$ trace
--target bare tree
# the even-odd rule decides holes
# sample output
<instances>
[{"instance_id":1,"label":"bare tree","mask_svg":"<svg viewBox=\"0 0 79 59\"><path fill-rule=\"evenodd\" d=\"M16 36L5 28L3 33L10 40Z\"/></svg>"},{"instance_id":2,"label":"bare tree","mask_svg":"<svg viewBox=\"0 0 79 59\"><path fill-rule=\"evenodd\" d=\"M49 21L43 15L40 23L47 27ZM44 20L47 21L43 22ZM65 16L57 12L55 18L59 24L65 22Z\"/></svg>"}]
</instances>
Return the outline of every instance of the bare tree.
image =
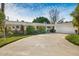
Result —
<instances>
[{"instance_id":1,"label":"bare tree","mask_svg":"<svg viewBox=\"0 0 79 59\"><path fill-rule=\"evenodd\" d=\"M59 12L57 8L53 8L55 9L51 9L49 12L49 14L51 21L51 23L54 24L59 20Z\"/></svg>"},{"instance_id":2,"label":"bare tree","mask_svg":"<svg viewBox=\"0 0 79 59\"><path fill-rule=\"evenodd\" d=\"M49 15L51 20L51 24L55 24L59 19L59 12L57 8L54 8L49 11ZM56 32L55 27L54 25L50 31L51 32Z\"/></svg>"},{"instance_id":3,"label":"bare tree","mask_svg":"<svg viewBox=\"0 0 79 59\"><path fill-rule=\"evenodd\" d=\"M61 19L56 23L63 23L65 18L61 18L63 19Z\"/></svg>"}]
</instances>

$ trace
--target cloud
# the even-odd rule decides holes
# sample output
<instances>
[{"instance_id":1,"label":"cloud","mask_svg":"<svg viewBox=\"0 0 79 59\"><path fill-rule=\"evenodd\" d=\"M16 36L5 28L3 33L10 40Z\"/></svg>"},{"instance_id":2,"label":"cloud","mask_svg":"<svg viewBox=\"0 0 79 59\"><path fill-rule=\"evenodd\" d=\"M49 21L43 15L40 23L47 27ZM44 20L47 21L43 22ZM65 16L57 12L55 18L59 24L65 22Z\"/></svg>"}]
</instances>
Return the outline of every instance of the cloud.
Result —
<instances>
[{"instance_id":1,"label":"cloud","mask_svg":"<svg viewBox=\"0 0 79 59\"><path fill-rule=\"evenodd\" d=\"M23 20L29 22L33 21L34 18L42 16L47 17L50 21L49 14L49 10L51 10L53 8L57 8L60 12L61 13L60 16L62 19L62 17L67 19L65 20L70 20L71 19L70 15L70 11L71 13L73 9L74 11L74 7L72 6L68 8L69 7L62 6L58 7L54 6L43 7L38 5L39 6L37 10L35 6L35 10L34 8L29 9L29 5L32 7L33 7L33 4L28 4L24 4L25 7L24 8L22 4L18 4L22 6L18 6L15 4L8 3L10 4L6 4L5 9L5 13L7 17L8 15L10 19L8 20L16 21L18 18L19 21ZM27 7L27 5L28 5L28 6ZM40 7L40 8L39 9L39 7ZM72 7L72 8L71 9L71 7Z\"/></svg>"},{"instance_id":2,"label":"cloud","mask_svg":"<svg viewBox=\"0 0 79 59\"><path fill-rule=\"evenodd\" d=\"M28 12L30 11L27 9L21 8L16 6L16 4L12 4L8 3L10 4L6 4L5 9L5 13L7 17L8 15L10 19L8 20L16 21L18 18L19 21L23 20L26 21L31 22L33 18L31 17L26 16L29 15ZM27 15L25 15L26 13Z\"/></svg>"},{"instance_id":3,"label":"cloud","mask_svg":"<svg viewBox=\"0 0 79 59\"><path fill-rule=\"evenodd\" d=\"M23 20L28 22L32 22L34 18L42 16L47 17L49 20L49 14L47 13L49 13L47 8L41 9L38 11L30 10L29 8L17 7L16 4L12 4L8 3L10 4L6 4L5 9L5 13L7 17L8 15L10 19L8 20L16 21L18 18L19 21ZM31 5L30 3L29 5Z\"/></svg>"}]
</instances>

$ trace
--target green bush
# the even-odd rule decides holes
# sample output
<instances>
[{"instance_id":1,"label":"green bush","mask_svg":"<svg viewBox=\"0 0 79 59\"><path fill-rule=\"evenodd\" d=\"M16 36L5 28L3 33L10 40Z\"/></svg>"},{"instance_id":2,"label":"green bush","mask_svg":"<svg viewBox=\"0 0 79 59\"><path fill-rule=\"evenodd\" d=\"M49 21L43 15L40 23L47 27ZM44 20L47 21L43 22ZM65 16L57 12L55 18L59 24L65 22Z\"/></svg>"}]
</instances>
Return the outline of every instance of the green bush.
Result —
<instances>
[{"instance_id":1,"label":"green bush","mask_svg":"<svg viewBox=\"0 0 79 59\"><path fill-rule=\"evenodd\" d=\"M24 35L24 32L22 31L13 31L13 35Z\"/></svg>"},{"instance_id":2,"label":"green bush","mask_svg":"<svg viewBox=\"0 0 79 59\"><path fill-rule=\"evenodd\" d=\"M28 34L35 34L33 35L39 34L46 33L45 28L44 26L38 26L36 31L35 28L32 26L28 26L26 32Z\"/></svg>"},{"instance_id":3,"label":"green bush","mask_svg":"<svg viewBox=\"0 0 79 59\"><path fill-rule=\"evenodd\" d=\"M34 34L35 28L32 26L28 26L26 30L26 33L29 34Z\"/></svg>"},{"instance_id":4,"label":"green bush","mask_svg":"<svg viewBox=\"0 0 79 59\"><path fill-rule=\"evenodd\" d=\"M38 26L37 28L38 34L45 33L46 32L46 28L43 26Z\"/></svg>"},{"instance_id":5,"label":"green bush","mask_svg":"<svg viewBox=\"0 0 79 59\"><path fill-rule=\"evenodd\" d=\"M74 44L79 45L79 35L75 34L71 34L67 36L66 35L66 39Z\"/></svg>"}]
</instances>

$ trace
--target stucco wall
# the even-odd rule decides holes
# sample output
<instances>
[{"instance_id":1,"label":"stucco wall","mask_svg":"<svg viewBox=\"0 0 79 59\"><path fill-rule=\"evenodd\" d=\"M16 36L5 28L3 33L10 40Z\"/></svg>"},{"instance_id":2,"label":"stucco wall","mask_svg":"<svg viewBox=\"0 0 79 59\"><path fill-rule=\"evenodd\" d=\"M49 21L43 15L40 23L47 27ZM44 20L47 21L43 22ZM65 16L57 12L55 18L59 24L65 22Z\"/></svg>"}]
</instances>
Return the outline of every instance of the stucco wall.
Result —
<instances>
[{"instance_id":1,"label":"stucco wall","mask_svg":"<svg viewBox=\"0 0 79 59\"><path fill-rule=\"evenodd\" d=\"M63 23L59 24L55 24L56 32L61 33L75 33L75 31L73 30L75 30L72 24L73 23ZM46 26L44 27L49 26L51 27L55 25L53 24L48 24L36 23L23 22L17 22L11 21L7 21L6 24L8 26L15 26L15 28L18 24L18 26L22 25L26 27L30 25L31 26ZM26 29L25 27L24 29ZM12 30L13 30L13 29L12 28Z\"/></svg>"},{"instance_id":2,"label":"stucco wall","mask_svg":"<svg viewBox=\"0 0 79 59\"><path fill-rule=\"evenodd\" d=\"M75 33L75 31L73 30L75 30L72 24L73 23L65 23L61 24L56 24L56 32L63 33Z\"/></svg>"}]
</instances>

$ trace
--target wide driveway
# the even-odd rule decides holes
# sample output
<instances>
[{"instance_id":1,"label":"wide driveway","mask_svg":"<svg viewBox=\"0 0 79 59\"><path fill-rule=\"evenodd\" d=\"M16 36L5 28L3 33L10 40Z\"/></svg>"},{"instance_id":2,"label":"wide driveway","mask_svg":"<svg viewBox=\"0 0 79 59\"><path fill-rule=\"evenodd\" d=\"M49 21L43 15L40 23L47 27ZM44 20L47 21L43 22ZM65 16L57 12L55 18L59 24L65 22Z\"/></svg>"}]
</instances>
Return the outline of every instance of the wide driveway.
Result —
<instances>
[{"instance_id":1,"label":"wide driveway","mask_svg":"<svg viewBox=\"0 0 79 59\"><path fill-rule=\"evenodd\" d=\"M29 55L34 56L32 55L39 56L48 56L59 55L57 56L62 55L68 55L66 56L73 55L78 55L79 57L79 46L74 45L66 40L65 37L67 34L42 34L40 35L36 35L26 38L24 38L20 40L7 45L1 48L0 49L0 55L12 55L16 56L17 55L22 56Z\"/></svg>"}]
</instances>

